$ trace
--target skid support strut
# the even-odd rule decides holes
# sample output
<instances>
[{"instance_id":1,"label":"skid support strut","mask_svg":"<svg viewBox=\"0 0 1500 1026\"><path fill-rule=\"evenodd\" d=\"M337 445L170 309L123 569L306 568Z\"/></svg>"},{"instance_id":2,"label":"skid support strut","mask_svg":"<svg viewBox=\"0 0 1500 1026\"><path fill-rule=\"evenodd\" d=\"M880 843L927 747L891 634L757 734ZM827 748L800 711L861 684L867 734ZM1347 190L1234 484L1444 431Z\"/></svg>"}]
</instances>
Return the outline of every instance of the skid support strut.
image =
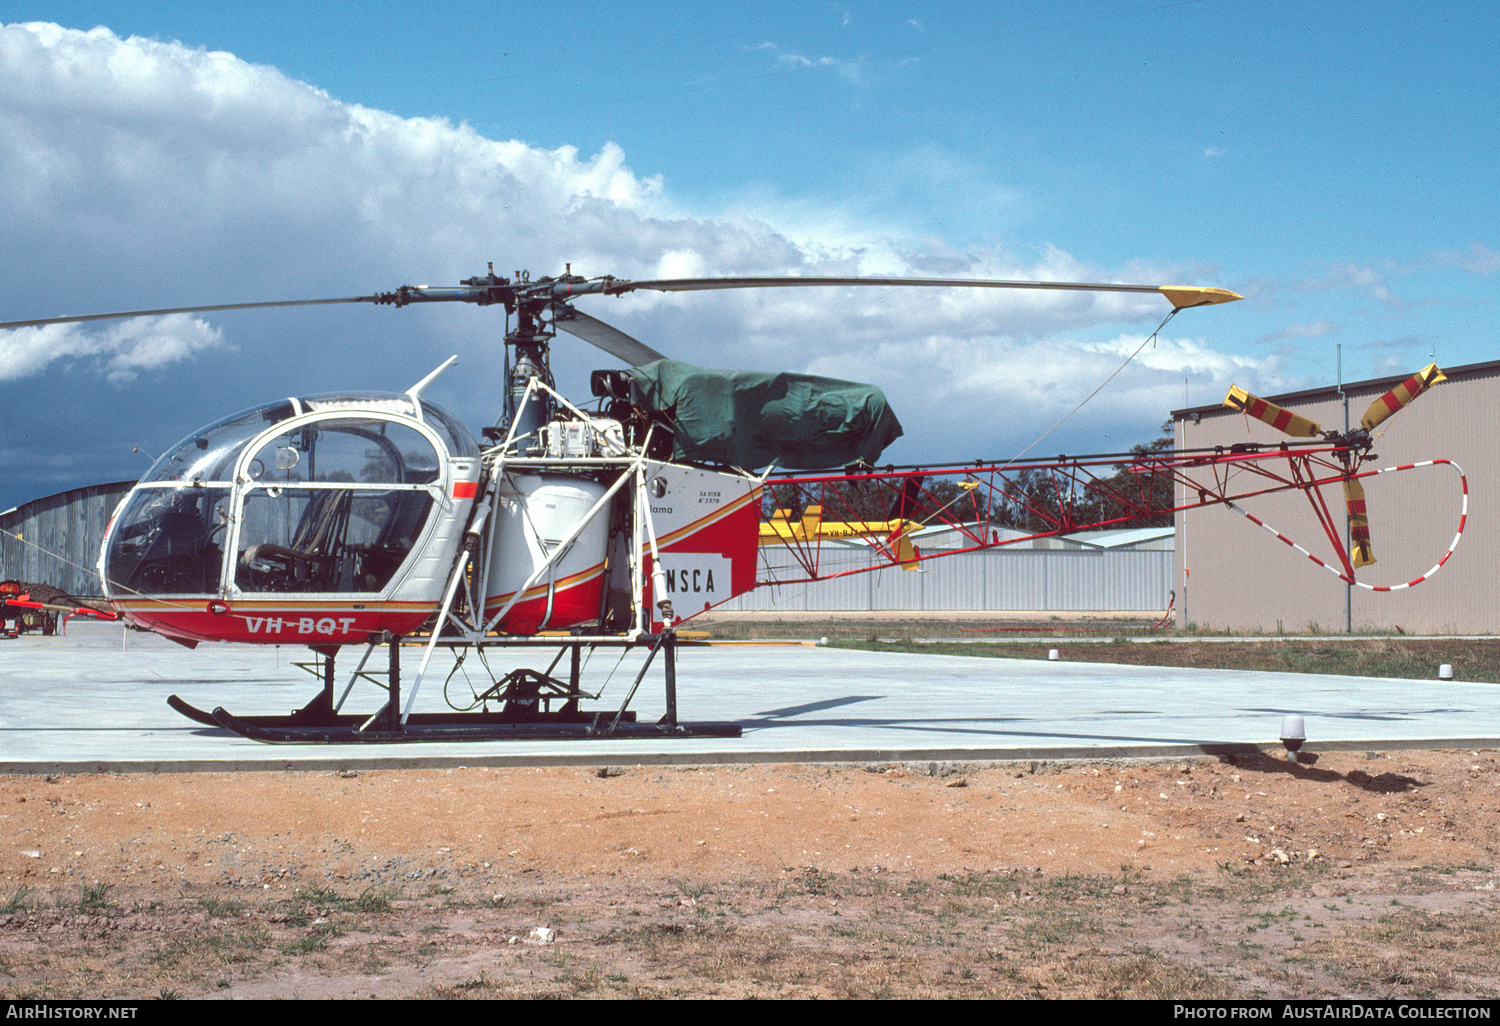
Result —
<instances>
[{"instance_id":1,"label":"skid support strut","mask_svg":"<svg viewBox=\"0 0 1500 1026\"><path fill-rule=\"evenodd\" d=\"M664 632L662 640L662 651L664 662L664 682L666 709L661 724L675 730L678 726L677 715L675 662L675 632L669 630Z\"/></svg>"},{"instance_id":2,"label":"skid support strut","mask_svg":"<svg viewBox=\"0 0 1500 1026\"><path fill-rule=\"evenodd\" d=\"M315 646L313 650L322 656L321 674L322 680L322 687L318 694L305 706L292 714L293 722L310 726L330 726L335 720L334 702L335 666L338 646Z\"/></svg>"},{"instance_id":3,"label":"skid support strut","mask_svg":"<svg viewBox=\"0 0 1500 1026\"><path fill-rule=\"evenodd\" d=\"M386 688L388 695L386 704L359 727L360 732L370 731L401 734L403 725L400 710L400 653L401 637L385 632L382 639L388 647L389 656Z\"/></svg>"}]
</instances>

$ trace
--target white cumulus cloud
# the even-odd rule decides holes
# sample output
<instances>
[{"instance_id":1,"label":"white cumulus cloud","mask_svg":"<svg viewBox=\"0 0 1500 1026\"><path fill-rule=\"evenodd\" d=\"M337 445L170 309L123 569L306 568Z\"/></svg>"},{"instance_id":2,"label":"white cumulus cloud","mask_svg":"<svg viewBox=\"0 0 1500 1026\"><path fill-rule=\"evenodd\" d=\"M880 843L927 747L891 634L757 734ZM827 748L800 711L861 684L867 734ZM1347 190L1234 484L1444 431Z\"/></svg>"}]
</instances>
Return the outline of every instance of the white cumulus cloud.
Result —
<instances>
[{"instance_id":1,"label":"white cumulus cloud","mask_svg":"<svg viewBox=\"0 0 1500 1026\"><path fill-rule=\"evenodd\" d=\"M592 154L491 137L441 118L406 118L339 100L272 67L174 43L33 23L0 27L0 266L9 287L0 299L0 321L127 309L369 294L403 284L453 284L495 262L497 270L629 277L853 274L1189 283L1191 270L1147 265L1100 266L1053 247L1023 256L997 246L959 248L860 213L777 203L685 215L662 177L638 172L612 142ZM711 366L802 370L879 383L912 436L895 458L916 460L999 455L1032 427L1077 403L1120 364L1119 349L1155 325L1169 308L1160 296L1077 292L841 288L628 296L579 304L669 355ZM206 419L277 396L348 387L405 388L451 352L459 352L466 370L441 381L434 394L474 424L491 422L498 407L502 311L430 306L402 310L333 308L0 331L0 381L11 404L57 403L64 372L74 393L86 377L132 395L108 414L127 436L168 444ZM1183 375L1216 387L1238 373L1263 388L1276 368L1227 357L1206 341L1223 312L1185 312L1197 341L1161 339L1090 406L1110 433L1153 430L1182 394ZM560 384L586 393L584 371L611 361L568 340L556 347ZM771 48L783 66L823 63ZM190 394L202 401L164 404L152 397ZM211 350L235 356L209 369Z\"/></svg>"},{"instance_id":2,"label":"white cumulus cloud","mask_svg":"<svg viewBox=\"0 0 1500 1026\"><path fill-rule=\"evenodd\" d=\"M102 329L86 330L78 324L56 324L16 329L0 333L0 381L19 379L34 375L55 362L86 361L113 383L132 381L140 371L155 369L187 358L198 351L224 345L222 331L198 317L178 314L118 322Z\"/></svg>"}]
</instances>

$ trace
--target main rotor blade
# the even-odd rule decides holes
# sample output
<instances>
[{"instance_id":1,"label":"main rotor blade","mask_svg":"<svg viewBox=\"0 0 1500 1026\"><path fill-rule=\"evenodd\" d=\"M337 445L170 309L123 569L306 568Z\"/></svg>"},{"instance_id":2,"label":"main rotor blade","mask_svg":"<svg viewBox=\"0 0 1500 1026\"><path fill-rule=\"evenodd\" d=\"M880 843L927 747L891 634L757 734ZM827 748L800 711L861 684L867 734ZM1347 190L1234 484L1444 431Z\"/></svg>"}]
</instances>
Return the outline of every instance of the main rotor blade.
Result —
<instances>
[{"instance_id":1,"label":"main rotor blade","mask_svg":"<svg viewBox=\"0 0 1500 1026\"><path fill-rule=\"evenodd\" d=\"M639 366L666 358L636 339L606 323L570 307L559 304L555 308L553 325L592 344L632 366Z\"/></svg>"},{"instance_id":2,"label":"main rotor blade","mask_svg":"<svg viewBox=\"0 0 1500 1026\"><path fill-rule=\"evenodd\" d=\"M1178 309L1231 302L1244 297L1227 289L1191 286L1158 286L1098 283L875 277L777 277L673 279L634 281L607 277L589 280L570 278L514 283L491 276L488 280L472 279L460 287L403 286L393 292L367 296L191 306L32 319L0 322L0 329L190 313L367 302L400 307L411 303L460 301L487 305L503 302L507 307L526 296L564 301L590 294L619 294L640 289L668 292L783 287L889 286L1160 293ZM614 329L599 331L586 324L582 327L612 341L609 345L577 332L572 332L635 364L652 351ZM609 348L611 343L625 347L627 343L640 348L630 348L631 358Z\"/></svg>"},{"instance_id":3,"label":"main rotor blade","mask_svg":"<svg viewBox=\"0 0 1500 1026\"><path fill-rule=\"evenodd\" d=\"M856 277L767 277L763 278L710 278L643 281L617 281L606 284L603 291L613 293L644 289L667 292L746 288L829 286L878 286L967 287L1042 290L1161 293L1178 309L1236 301L1244 297L1226 289L1189 286L1164 286L1063 282L954 279Z\"/></svg>"},{"instance_id":4,"label":"main rotor blade","mask_svg":"<svg viewBox=\"0 0 1500 1026\"><path fill-rule=\"evenodd\" d=\"M0 322L0 329L7 329L54 324L78 323L92 321L201 312L211 312L272 307L288 307L377 301L377 296L259 302L182 307L142 310Z\"/></svg>"}]
</instances>

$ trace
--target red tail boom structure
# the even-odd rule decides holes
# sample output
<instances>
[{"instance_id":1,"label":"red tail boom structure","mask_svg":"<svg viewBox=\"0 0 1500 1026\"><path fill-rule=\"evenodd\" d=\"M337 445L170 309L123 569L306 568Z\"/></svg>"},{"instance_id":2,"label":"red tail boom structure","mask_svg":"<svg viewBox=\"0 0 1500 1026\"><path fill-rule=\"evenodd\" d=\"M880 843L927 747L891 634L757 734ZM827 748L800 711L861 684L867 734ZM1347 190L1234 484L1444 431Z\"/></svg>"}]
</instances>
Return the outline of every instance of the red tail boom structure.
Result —
<instances>
[{"instance_id":1,"label":"red tail boom structure","mask_svg":"<svg viewBox=\"0 0 1500 1026\"><path fill-rule=\"evenodd\" d=\"M1154 519L1159 522L1183 511L1223 505L1266 527L1238 505L1256 497L1301 491L1335 556L1322 560L1271 527L1278 538L1351 584L1367 587L1354 579L1359 560L1345 550L1342 495L1329 502L1323 489L1359 488L1361 478L1450 462L1444 460L1373 470L1361 470L1368 449L1338 442L1317 441L1300 444L1244 444L1210 449L1098 455L1008 462L978 462L961 466L851 469L843 474L777 474L765 480L762 504L764 522L775 524L773 543L794 557L773 567L767 559L764 529L759 585L811 583L886 568L912 568L938 557L1014 545L1085 530L1139 526ZM940 551L923 551L917 528L949 528L966 542ZM850 541L863 541L869 557L850 567ZM798 514L808 510L808 529L799 530ZM830 527L862 528L858 531L828 531Z\"/></svg>"}]
</instances>

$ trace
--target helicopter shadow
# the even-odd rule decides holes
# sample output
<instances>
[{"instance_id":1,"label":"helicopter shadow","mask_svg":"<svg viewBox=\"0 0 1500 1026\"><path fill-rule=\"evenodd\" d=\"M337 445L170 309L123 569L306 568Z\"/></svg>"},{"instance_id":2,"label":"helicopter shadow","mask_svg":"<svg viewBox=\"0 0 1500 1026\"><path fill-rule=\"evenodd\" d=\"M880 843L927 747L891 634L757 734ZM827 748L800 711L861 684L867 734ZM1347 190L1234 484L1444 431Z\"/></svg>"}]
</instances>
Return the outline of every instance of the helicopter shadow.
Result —
<instances>
[{"instance_id":1,"label":"helicopter shadow","mask_svg":"<svg viewBox=\"0 0 1500 1026\"><path fill-rule=\"evenodd\" d=\"M1239 713L1276 716L1293 715L1315 716L1320 719L1380 722L1401 722L1429 716L1474 714L1479 710L1471 708L1441 707L1405 710L1398 712L1379 712L1360 710L1307 713L1304 709L1251 707L1235 710Z\"/></svg>"},{"instance_id":2,"label":"helicopter shadow","mask_svg":"<svg viewBox=\"0 0 1500 1026\"><path fill-rule=\"evenodd\" d=\"M793 728L834 729L882 729L923 735L936 734L971 735L997 739L1004 738L1148 744L1173 744L1213 746L1226 750L1237 747L1200 738L1031 730L1019 729L1009 725L1031 722L1031 717L1013 716L919 718L895 716L891 717L842 717L802 718L803 713L819 712L883 698L888 696L855 695L760 712L740 721L746 733ZM1246 751L1259 751L1247 744Z\"/></svg>"},{"instance_id":3,"label":"helicopter shadow","mask_svg":"<svg viewBox=\"0 0 1500 1026\"><path fill-rule=\"evenodd\" d=\"M1318 758L1315 753L1300 753L1296 763L1269 756L1259 748L1225 754L1224 761L1241 771L1259 773L1292 775L1298 779L1327 784L1346 783L1360 790L1375 794L1393 794L1413 791L1431 784L1403 774L1387 772L1375 776L1360 769L1342 773L1331 770L1313 768Z\"/></svg>"}]
</instances>

